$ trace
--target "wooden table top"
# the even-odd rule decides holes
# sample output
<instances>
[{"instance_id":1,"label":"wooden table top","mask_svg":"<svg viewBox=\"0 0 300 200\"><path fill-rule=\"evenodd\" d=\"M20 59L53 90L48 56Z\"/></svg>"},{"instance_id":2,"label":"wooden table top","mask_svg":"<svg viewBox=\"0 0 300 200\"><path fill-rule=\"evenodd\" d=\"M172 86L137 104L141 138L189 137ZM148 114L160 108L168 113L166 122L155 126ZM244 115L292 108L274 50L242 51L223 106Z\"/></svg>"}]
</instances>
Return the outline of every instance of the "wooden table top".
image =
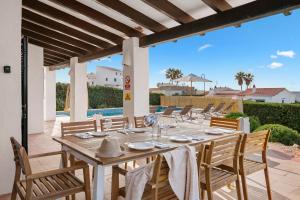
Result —
<instances>
[{"instance_id":1,"label":"wooden table top","mask_svg":"<svg viewBox=\"0 0 300 200\"><path fill-rule=\"evenodd\" d=\"M62 145L66 146L76 152L96 162L100 165L113 165L144 158L166 152L172 150L181 145L195 145L208 142L213 140L220 139L232 135L232 134L225 133L221 135L209 135L204 132L205 128L199 124L181 123L180 122L179 127L173 128L169 128L167 136L163 136L159 138L155 138L155 141L174 145L173 147L161 149L159 148L155 148L151 150L143 151L132 150L127 147L126 143L132 142L147 141L151 141L152 137L150 128L149 132L143 133L133 133L125 134L117 132L110 132L109 136L105 136L108 137L118 137L121 147L124 152L122 156L111 158L102 158L96 157L96 153L102 142L105 137L99 137L95 137L87 139L81 139L75 136L56 137L52 139L54 140ZM194 140L190 142L181 143L175 142L170 141L168 137L176 135L199 136L205 140L198 141Z\"/></svg>"}]
</instances>

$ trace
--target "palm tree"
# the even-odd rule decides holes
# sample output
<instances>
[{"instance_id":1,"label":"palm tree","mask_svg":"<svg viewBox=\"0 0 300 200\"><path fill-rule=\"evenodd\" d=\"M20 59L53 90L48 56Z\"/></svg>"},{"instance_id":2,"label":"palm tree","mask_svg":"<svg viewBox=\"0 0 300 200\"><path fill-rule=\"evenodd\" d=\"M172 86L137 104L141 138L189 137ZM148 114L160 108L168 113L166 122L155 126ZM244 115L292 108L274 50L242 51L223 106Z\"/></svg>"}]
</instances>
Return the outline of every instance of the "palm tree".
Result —
<instances>
[{"instance_id":1,"label":"palm tree","mask_svg":"<svg viewBox=\"0 0 300 200\"><path fill-rule=\"evenodd\" d=\"M178 78L180 78L184 75L183 74L180 69L170 68L166 70L166 74L165 75L167 79L170 79L170 81L172 84L174 80Z\"/></svg>"},{"instance_id":2,"label":"palm tree","mask_svg":"<svg viewBox=\"0 0 300 200\"><path fill-rule=\"evenodd\" d=\"M247 89L248 89L250 84L252 83L254 79L254 75L250 73L248 73L244 75L244 79Z\"/></svg>"},{"instance_id":3,"label":"palm tree","mask_svg":"<svg viewBox=\"0 0 300 200\"><path fill-rule=\"evenodd\" d=\"M242 91L242 87L244 82L245 73L243 72L239 72L235 75L235 79L238 81L238 85L241 87L241 91Z\"/></svg>"}]
</instances>

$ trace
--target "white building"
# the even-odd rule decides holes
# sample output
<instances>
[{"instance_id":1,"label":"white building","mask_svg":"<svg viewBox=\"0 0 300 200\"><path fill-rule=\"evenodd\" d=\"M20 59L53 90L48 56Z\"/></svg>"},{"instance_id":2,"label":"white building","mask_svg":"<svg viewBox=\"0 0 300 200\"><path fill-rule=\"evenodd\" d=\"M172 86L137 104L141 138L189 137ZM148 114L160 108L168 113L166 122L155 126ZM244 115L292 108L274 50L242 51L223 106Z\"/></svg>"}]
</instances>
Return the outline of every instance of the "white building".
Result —
<instances>
[{"instance_id":1,"label":"white building","mask_svg":"<svg viewBox=\"0 0 300 200\"><path fill-rule=\"evenodd\" d=\"M182 95L189 95L191 92L191 87L187 86L180 86L169 83L158 83L157 86L157 88L150 88L150 93L155 93L164 94L165 96ZM193 86L193 92L195 92Z\"/></svg>"},{"instance_id":2,"label":"white building","mask_svg":"<svg viewBox=\"0 0 300 200\"><path fill-rule=\"evenodd\" d=\"M287 88L256 88L255 86L252 88L248 89L244 92L243 93L243 99L246 100L252 100L258 102L262 102L281 103L295 103L296 99L296 98L295 94L294 94L286 89Z\"/></svg>"},{"instance_id":3,"label":"white building","mask_svg":"<svg viewBox=\"0 0 300 200\"><path fill-rule=\"evenodd\" d=\"M96 85L110 87L118 88L122 89L123 87L123 72L120 70L115 68L104 66L98 66L96 69L96 74L93 73L89 73L87 76L89 85Z\"/></svg>"},{"instance_id":4,"label":"white building","mask_svg":"<svg viewBox=\"0 0 300 200\"><path fill-rule=\"evenodd\" d=\"M296 92L292 92L296 97L296 102L300 102L300 92L298 91L294 91Z\"/></svg>"}]
</instances>

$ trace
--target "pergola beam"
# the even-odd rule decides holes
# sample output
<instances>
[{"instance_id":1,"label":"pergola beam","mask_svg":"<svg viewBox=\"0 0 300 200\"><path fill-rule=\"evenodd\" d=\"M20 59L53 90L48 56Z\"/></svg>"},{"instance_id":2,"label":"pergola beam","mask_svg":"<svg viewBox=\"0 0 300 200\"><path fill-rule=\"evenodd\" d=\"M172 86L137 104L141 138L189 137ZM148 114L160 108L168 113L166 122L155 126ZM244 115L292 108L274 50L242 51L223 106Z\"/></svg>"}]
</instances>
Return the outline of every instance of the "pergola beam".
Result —
<instances>
[{"instance_id":1,"label":"pergola beam","mask_svg":"<svg viewBox=\"0 0 300 200\"><path fill-rule=\"evenodd\" d=\"M203 2L211 8L218 13L231 9L233 7L225 0L202 0Z\"/></svg>"},{"instance_id":2,"label":"pergola beam","mask_svg":"<svg viewBox=\"0 0 300 200\"><path fill-rule=\"evenodd\" d=\"M44 56L44 61L52 62L53 64L61 62L59 61L55 60L51 58Z\"/></svg>"},{"instance_id":3,"label":"pergola beam","mask_svg":"<svg viewBox=\"0 0 300 200\"><path fill-rule=\"evenodd\" d=\"M67 56L63 54L58 53L54 51L47 49L44 48L44 54L50 55L61 59L64 60L68 60L72 57L71 56Z\"/></svg>"},{"instance_id":4,"label":"pergola beam","mask_svg":"<svg viewBox=\"0 0 300 200\"><path fill-rule=\"evenodd\" d=\"M181 24L189 23L190 22L194 21L194 18L182 10L175 6L175 5L168 1L154 0L141 0L144 2L154 8L158 10L174 20Z\"/></svg>"},{"instance_id":5,"label":"pergola beam","mask_svg":"<svg viewBox=\"0 0 300 200\"><path fill-rule=\"evenodd\" d=\"M43 41L36 40L31 38L28 39L29 43L42 47L46 49L48 49L58 53L63 54L67 56L74 57L79 55L77 54L64 49L60 48L56 46L51 45L43 42Z\"/></svg>"},{"instance_id":6,"label":"pergola beam","mask_svg":"<svg viewBox=\"0 0 300 200\"><path fill-rule=\"evenodd\" d=\"M23 6L25 6L29 8L37 11L44 14L60 20L67 23L77 27L83 30L85 30L96 35L106 39L116 44L122 43L123 39L123 38L115 34L101 28L85 21L79 18L75 17L71 15L39 1L26 0L22 0ZM110 43L103 40L103 42L107 43L108 47Z\"/></svg>"},{"instance_id":7,"label":"pergola beam","mask_svg":"<svg viewBox=\"0 0 300 200\"><path fill-rule=\"evenodd\" d=\"M75 46L70 45L66 43L64 43L60 41L50 38L34 32L26 29L22 29L22 34L31 38L45 42L49 44L54 45L59 47L73 52L79 54L86 54L87 52L88 51L79 48Z\"/></svg>"},{"instance_id":8,"label":"pergola beam","mask_svg":"<svg viewBox=\"0 0 300 200\"><path fill-rule=\"evenodd\" d=\"M231 26L235 26L236 24L240 24L257 19L280 13L281 13L287 10L292 10L300 7L300 0L287 0L283 1L273 0L257 0L247 4L219 13L206 17L192 22L166 30L159 33L156 33L140 38L140 46L143 47L167 41L173 40L179 38L186 37L195 34L204 33L220 29Z\"/></svg>"},{"instance_id":9,"label":"pergola beam","mask_svg":"<svg viewBox=\"0 0 300 200\"><path fill-rule=\"evenodd\" d=\"M63 32L66 34L63 34L61 33L50 29L40 25L39 25L26 20L28 20L27 18L22 20L22 27L35 32L46 36L55 39L59 40L66 43L71 44L74 46L76 46L82 49L85 49L89 51L94 51L98 49L100 47L97 47L88 43L82 41L83 39L84 33L81 38L77 39L74 38L69 36L70 35L64 35L69 33L67 32ZM56 30L60 31L62 30L58 27L60 26L56 26L57 29ZM76 31L73 32L73 35L75 35Z\"/></svg>"},{"instance_id":10,"label":"pergola beam","mask_svg":"<svg viewBox=\"0 0 300 200\"><path fill-rule=\"evenodd\" d=\"M122 23L99 12L94 9L87 6L75 0L50 0L55 3L73 10L94 20L104 24L108 26L125 34L130 37L140 37L144 35L144 34L133 28Z\"/></svg>"},{"instance_id":11,"label":"pergola beam","mask_svg":"<svg viewBox=\"0 0 300 200\"><path fill-rule=\"evenodd\" d=\"M48 54L44 52L44 57L54 60L58 62L62 62L66 60L67 59L64 59L54 56L50 54Z\"/></svg>"},{"instance_id":12,"label":"pergola beam","mask_svg":"<svg viewBox=\"0 0 300 200\"><path fill-rule=\"evenodd\" d=\"M158 22L148 17L142 13L136 10L124 3L118 0L97 0L97 2L101 3L101 4L110 8L118 12L127 17L128 17L134 21L138 24L154 32L159 32L167 29L168 28Z\"/></svg>"},{"instance_id":13,"label":"pergola beam","mask_svg":"<svg viewBox=\"0 0 300 200\"><path fill-rule=\"evenodd\" d=\"M97 51L93 53L88 54L83 56L80 56L78 59L79 62L85 62L90 60L104 57L115 54L122 52L122 45L116 45L116 46L106 49Z\"/></svg>"}]
</instances>

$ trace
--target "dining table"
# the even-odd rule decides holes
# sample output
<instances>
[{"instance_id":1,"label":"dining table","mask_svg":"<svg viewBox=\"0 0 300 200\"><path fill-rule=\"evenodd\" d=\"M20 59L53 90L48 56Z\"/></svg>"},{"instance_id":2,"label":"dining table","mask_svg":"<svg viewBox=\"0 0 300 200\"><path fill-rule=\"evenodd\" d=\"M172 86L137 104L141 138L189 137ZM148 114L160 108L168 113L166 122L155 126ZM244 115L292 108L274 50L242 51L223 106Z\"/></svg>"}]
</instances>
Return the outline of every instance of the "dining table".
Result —
<instances>
[{"instance_id":1,"label":"dining table","mask_svg":"<svg viewBox=\"0 0 300 200\"><path fill-rule=\"evenodd\" d=\"M237 134L239 131L229 131L215 127L211 127L202 123L188 122L182 122L165 129L161 129L161 136L153 136L152 128L145 129L145 132L140 133L136 133L128 131L111 131L104 137L94 137L83 139L72 135L61 137L54 137L53 140L61 144L62 149L70 154L74 155L76 159L84 161L94 167L93 192L93 199L104 200L105 192L105 170L110 167L136 160L147 158L169 151L173 150L179 146L184 145L191 145L196 146L196 145L227 137L233 134ZM95 156L104 138L108 138L110 137L118 138L123 153L121 156L107 158ZM140 151L129 148L127 144L135 142L151 142L165 144L163 148L154 146L154 148L147 150ZM175 136L188 136L191 140L183 142L174 141L171 139ZM215 129L222 133L214 134L210 133L216 133Z\"/></svg>"}]
</instances>

